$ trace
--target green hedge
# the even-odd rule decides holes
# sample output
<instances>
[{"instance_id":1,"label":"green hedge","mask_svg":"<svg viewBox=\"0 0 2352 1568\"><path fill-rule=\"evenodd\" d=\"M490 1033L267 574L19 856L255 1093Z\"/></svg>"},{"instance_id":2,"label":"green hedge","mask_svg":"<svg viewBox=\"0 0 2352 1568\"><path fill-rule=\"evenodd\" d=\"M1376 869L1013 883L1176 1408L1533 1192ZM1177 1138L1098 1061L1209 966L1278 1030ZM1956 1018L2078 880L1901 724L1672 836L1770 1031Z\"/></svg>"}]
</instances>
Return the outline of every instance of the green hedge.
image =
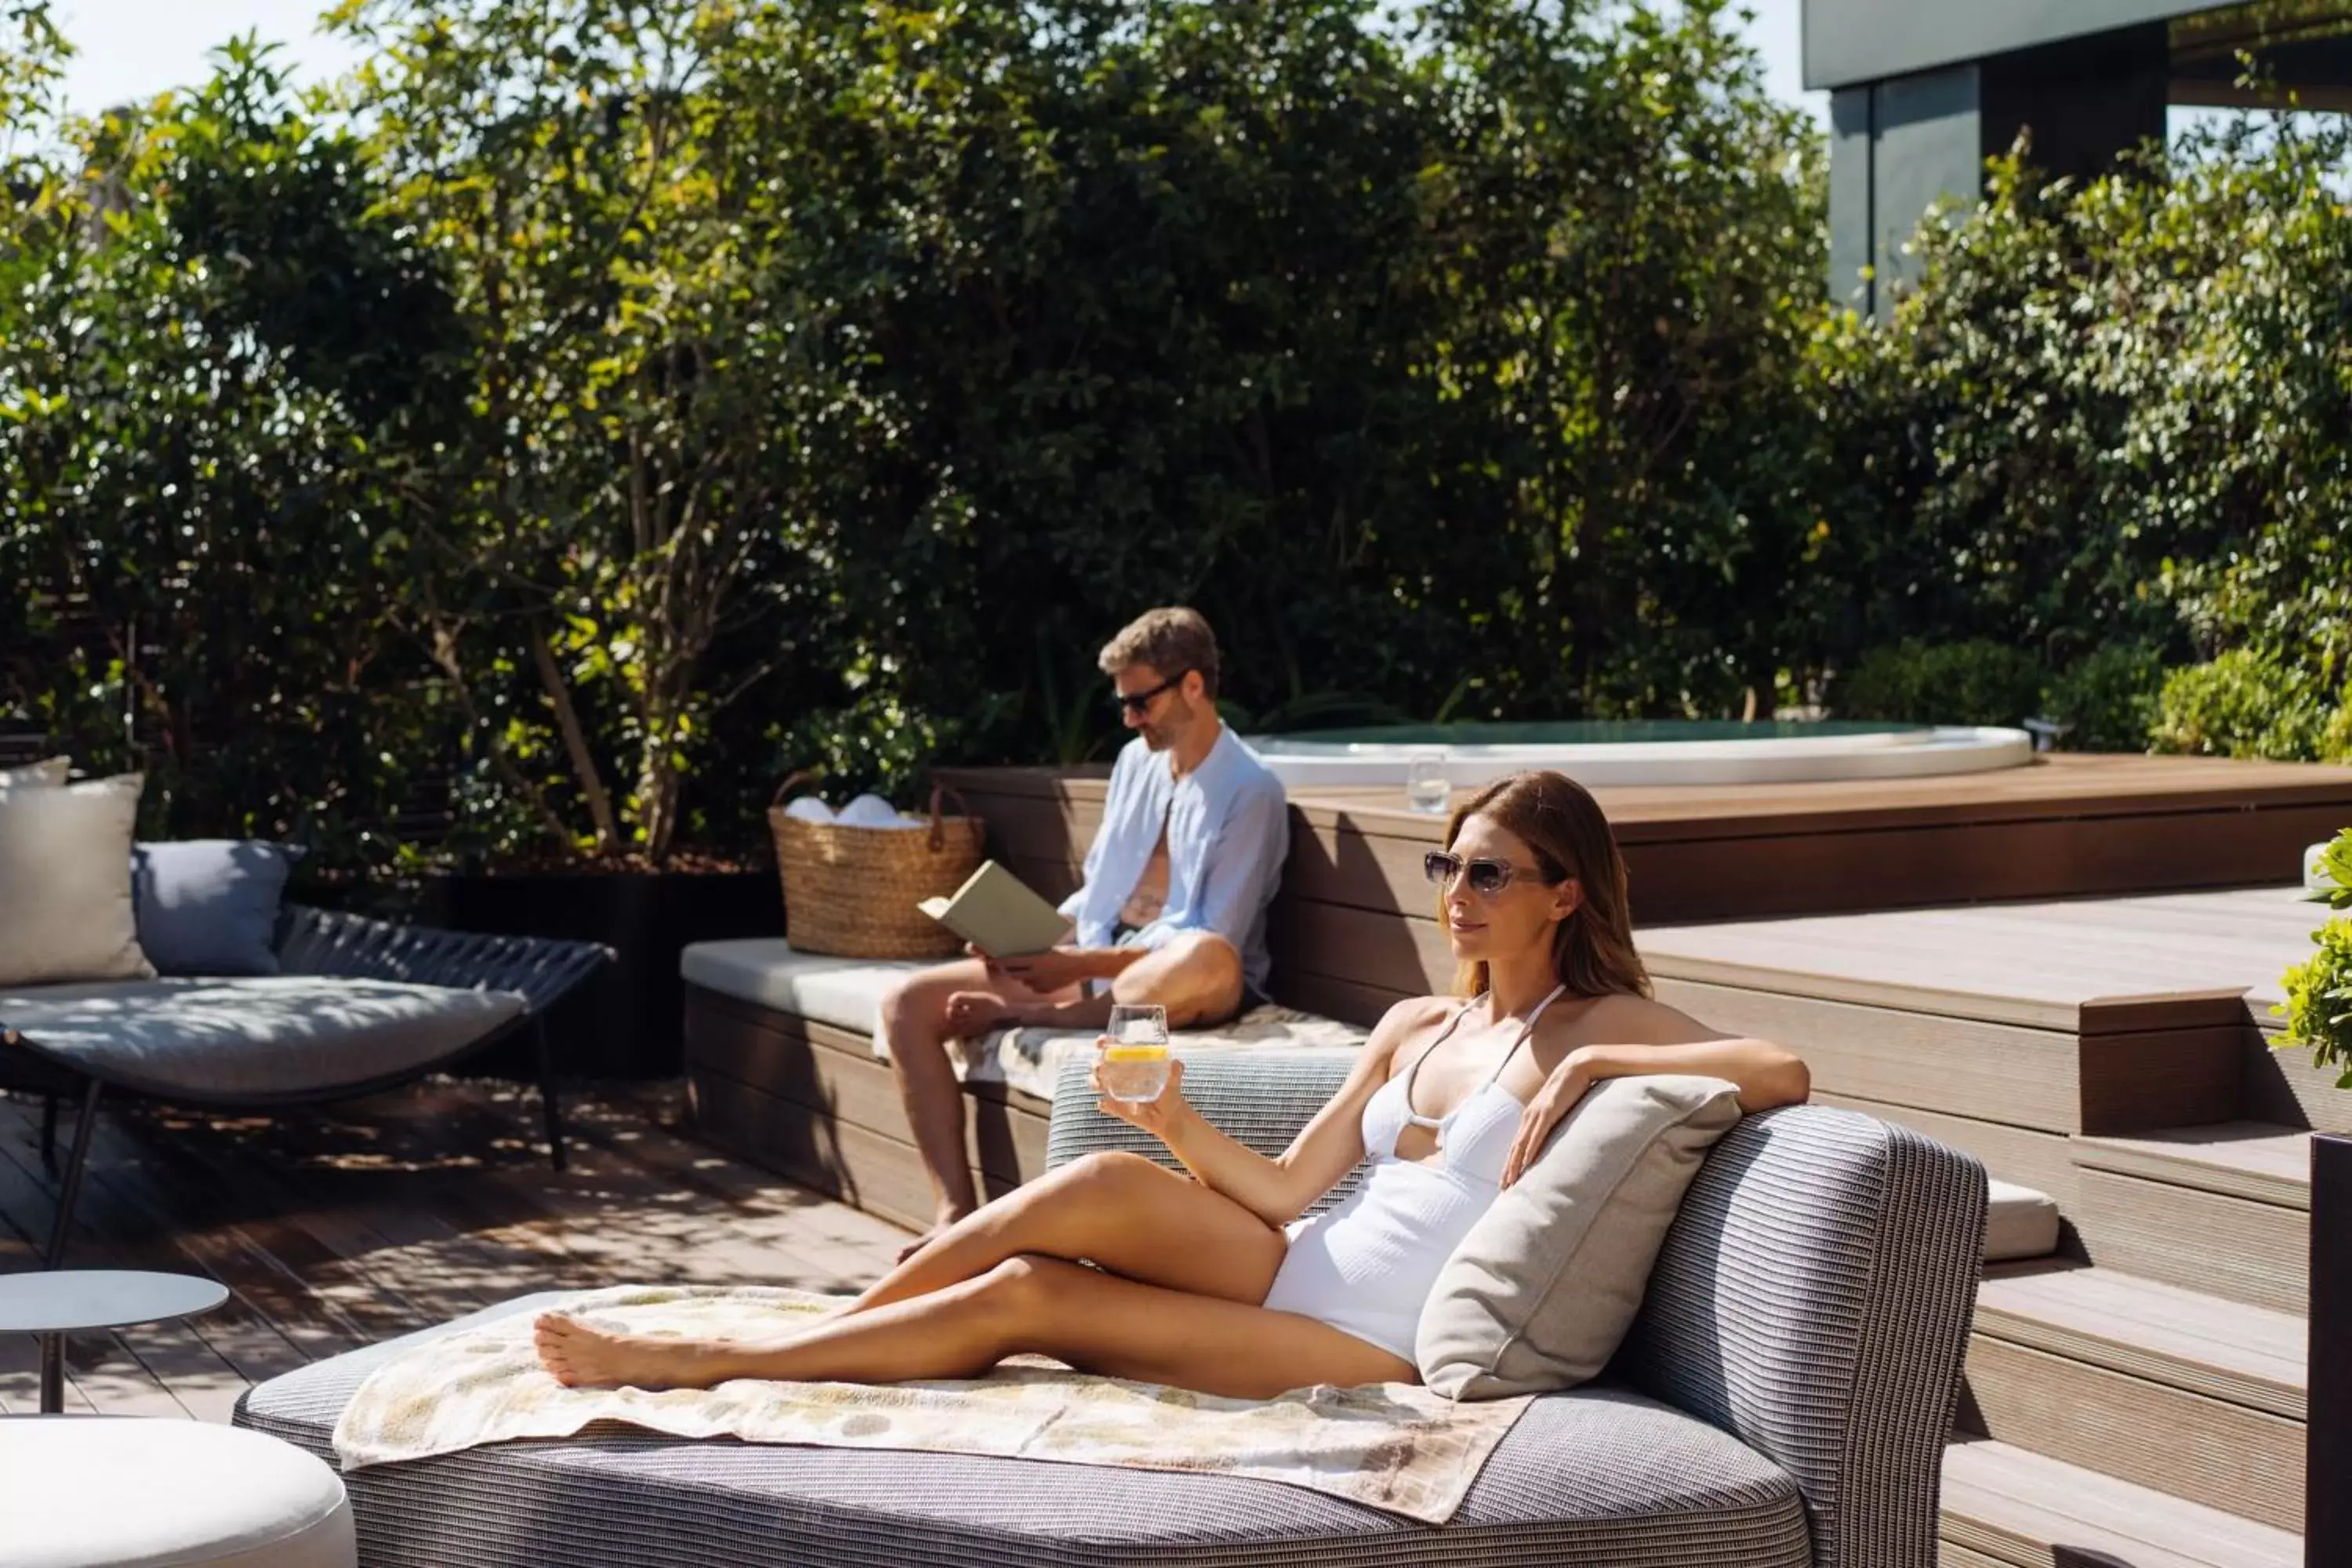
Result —
<instances>
[{"instance_id":1,"label":"green hedge","mask_svg":"<svg viewBox=\"0 0 2352 1568\"><path fill-rule=\"evenodd\" d=\"M2112 744L2140 731L2159 745L2275 755L2316 756L2352 652L2352 377L2344 374L2343 344L2352 339L2352 210L2341 196L2352 131L2262 117L2180 137L2165 153L2085 185L2042 182L2026 154L1996 163L1983 209L1925 226L1916 243L1925 270L1884 330L1850 321L1823 339L1822 367L1838 387L1839 574L1853 585L1853 652L1916 637L1988 640L2031 651L2052 670L2077 724ZM2166 668L2212 667L2173 678L2160 721L2148 712L2145 654L2102 652L2122 643L2150 650Z\"/></svg>"},{"instance_id":2,"label":"green hedge","mask_svg":"<svg viewBox=\"0 0 2352 1568\"><path fill-rule=\"evenodd\" d=\"M2352 687L2336 688L2325 683L2302 665L2252 649L2235 649L2208 663L2174 670L2166 678L2150 732L2159 749L2190 753L2300 761L2352 762Z\"/></svg>"},{"instance_id":3,"label":"green hedge","mask_svg":"<svg viewBox=\"0 0 2352 1568\"><path fill-rule=\"evenodd\" d=\"M2043 673L2033 654L1985 639L1936 645L1915 639L1865 652L1832 688L1832 705L1840 717L1910 722L2014 726L2039 711Z\"/></svg>"}]
</instances>

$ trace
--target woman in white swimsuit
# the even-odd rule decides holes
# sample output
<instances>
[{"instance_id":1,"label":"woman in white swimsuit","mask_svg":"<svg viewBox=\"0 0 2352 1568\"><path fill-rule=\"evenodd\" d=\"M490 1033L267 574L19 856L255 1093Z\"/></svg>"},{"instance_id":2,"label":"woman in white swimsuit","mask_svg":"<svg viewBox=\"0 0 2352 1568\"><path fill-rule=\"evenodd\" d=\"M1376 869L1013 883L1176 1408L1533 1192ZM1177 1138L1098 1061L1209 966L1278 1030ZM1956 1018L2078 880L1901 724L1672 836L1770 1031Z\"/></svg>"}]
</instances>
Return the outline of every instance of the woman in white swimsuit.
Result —
<instances>
[{"instance_id":1,"label":"woman in white swimsuit","mask_svg":"<svg viewBox=\"0 0 2352 1568\"><path fill-rule=\"evenodd\" d=\"M1589 793L1560 774L1534 772L1492 784L1456 815L1426 870L1441 889L1440 914L1461 970L1460 997L1403 1001L1379 1024L1345 1085L1279 1159L1262 1156L1208 1126L1182 1098L1181 1062L1157 1102L1101 1107L1162 1139L1191 1174L1177 1174L1136 1155L1096 1154L1060 1168L940 1231L837 1314L774 1342L696 1342L611 1335L557 1313L538 1320L538 1351L551 1372L565 1384L700 1387L735 1378L882 1382L977 1376L1013 1353L1041 1352L1086 1370L1234 1396L1262 1397L1299 1386L1414 1380L1415 1324L1437 1272L1471 1224L1529 1162L1559 1120L1599 1079L1658 1072L1697 1073L1731 1080L1750 1112L1804 1100L1810 1089L1804 1064L1779 1045L1719 1036L1651 997L1628 921L1625 871L1605 818ZM1313 1220L1299 1215L1369 1154L1371 1169L1350 1198Z\"/></svg>"}]
</instances>

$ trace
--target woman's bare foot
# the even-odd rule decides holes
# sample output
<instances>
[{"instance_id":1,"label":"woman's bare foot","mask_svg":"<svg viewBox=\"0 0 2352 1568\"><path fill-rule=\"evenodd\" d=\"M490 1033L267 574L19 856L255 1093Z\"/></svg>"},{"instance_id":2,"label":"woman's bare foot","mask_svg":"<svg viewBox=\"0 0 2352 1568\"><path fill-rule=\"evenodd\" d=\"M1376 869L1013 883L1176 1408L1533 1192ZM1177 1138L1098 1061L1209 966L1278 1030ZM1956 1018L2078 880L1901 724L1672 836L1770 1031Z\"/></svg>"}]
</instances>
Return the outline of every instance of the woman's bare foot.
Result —
<instances>
[{"instance_id":1,"label":"woman's bare foot","mask_svg":"<svg viewBox=\"0 0 2352 1568\"><path fill-rule=\"evenodd\" d=\"M706 1388L728 1378L723 1344L707 1341L668 1340L610 1333L558 1312L541 1313L534 1321L535 1349L547 1371L566 1387L636 1387L652 1390L683 1387Z\"/></svg>"}]
</instances>

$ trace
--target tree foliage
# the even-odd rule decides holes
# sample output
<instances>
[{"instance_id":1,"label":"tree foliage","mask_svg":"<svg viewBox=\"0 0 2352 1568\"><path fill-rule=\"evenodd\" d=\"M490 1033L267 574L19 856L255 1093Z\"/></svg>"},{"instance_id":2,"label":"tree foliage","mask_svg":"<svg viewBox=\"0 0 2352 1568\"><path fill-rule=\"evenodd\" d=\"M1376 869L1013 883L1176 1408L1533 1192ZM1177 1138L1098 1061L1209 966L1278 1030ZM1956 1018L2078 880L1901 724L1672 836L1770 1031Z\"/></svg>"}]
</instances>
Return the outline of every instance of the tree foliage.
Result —
<instances>
[{"instance_id":1,"label":"tree foliage","mask_svg":"<svg viewBox=\"0 0 2352 1568\"><path fill-rule=\"evenodd\" d=\"M394 754L386 742L430 727L430 705L384 635L398 581L383 544L392 520L369 400L310 374L315 328L342 331L369 347L342 360L355 379L411 325L365 247L390 244L352 184L349 142L301 115L263 52L240 43L200 91L86 125L68 162L16 152L0 218L0 677L23 718L71 743L89 766L150 766L152 816L228 831L295 832L324 841L398 819L416 758ZM282 258L324 250L319 265L289 271ZM43 69L21 60L8 75L39 82Z\"/></svg>"},{"instance_id":2,"label":"tree foliage","mask_svg":"<svg viewBox=\"0 0 2352 1568\"><path fill-rule=\"evenodd\" d=\"M298 94L247 44L201 89L72 130L13 207L1 313L15 485L1 542L37 615L8 676L16 707L91 757L173 734L194 772L165 814L181 827L398 819L404 790L455 812L457 852L652 857L752 836L759 780L811 759L860 781L901 779L934 758L1084 758L1115 735L1091 650L1146 604L1198 603L1225 634L1234 711L1276 726L1377 711L1493 717L1719 712L1773 702L1784 671L1824 646L1823 595L1789 593L1821 559L1815 432L1831 383L1811 372L1822 232L1817 136L1767 97L1721 6L1345 0L964 0L931 8L825 0L352 0L335 16L366 61L332 96ZM11 67L7 123L44 130L37 69Z\"/></svg>"},{"instance_id":3,"label":"tree foliage","mask_svg":"<svg viewBox=\"0 0 2352 1568\"><path fill-rule=\"evenodd\" d=\"M1847 513L1832 570L1859 590L1853 642L1866 647L1907 636L1983 637L2031 650L2052 671L2068 670L2112 642L2142 643L2176 667L2231 656L2172 683L2156 734L2166 744L2270 755L2315 756L2352 653L2352 208L2343 197L2352 132L2293 118L2252 117L2186 135L2087 186L2041 181L2025 154L1997 163L1982 208L1927 224L1917 238L1926 273L1884 331L1849 322L1821 362L1848 412L1831 426ZM2147 681L2116 688L2118 701L2144 703Z\"/></svg>"}]
</instances>

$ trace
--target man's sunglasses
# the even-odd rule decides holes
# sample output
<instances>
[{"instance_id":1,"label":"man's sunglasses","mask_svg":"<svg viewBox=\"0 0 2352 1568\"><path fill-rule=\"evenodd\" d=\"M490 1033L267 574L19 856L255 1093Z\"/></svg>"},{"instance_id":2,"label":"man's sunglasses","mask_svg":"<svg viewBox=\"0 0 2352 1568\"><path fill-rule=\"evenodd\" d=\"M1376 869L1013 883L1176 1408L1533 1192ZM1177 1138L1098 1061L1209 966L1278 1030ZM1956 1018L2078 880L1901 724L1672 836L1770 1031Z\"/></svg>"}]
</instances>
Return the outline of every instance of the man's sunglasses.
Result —
<instances>
[{"instance_id":1,"label":"man's sunglasses","mask_svg":"<svg viewBox=\"0 0 2352 1568\"><path fill-rule=\"evenodd\" d=\"M1542 882L1549 882L1540 870L1523 869L1505 861L1483 858L1465 859L1454 853L1441 850L1425 853L1423 863L1426 879L1442 889L1451 888L1457 877L1465 879L1470 891L1485 899L1501 894L1517 878L1525 877Z\"/></svg>"},{"instance_id":2,"label":"man's sunglasses","mask_svg":"<svg viewBox=\"0 0 2352 1568\"><path fill-rule=\"evenodd\" d=\"M1192 670L1181 670L1157 685L1139 692L1113 694L1118 705L1127 712L1139 717L1147 711L1152 702L1160 695L1177 687Z\"/></svg>"}]
</instances>

